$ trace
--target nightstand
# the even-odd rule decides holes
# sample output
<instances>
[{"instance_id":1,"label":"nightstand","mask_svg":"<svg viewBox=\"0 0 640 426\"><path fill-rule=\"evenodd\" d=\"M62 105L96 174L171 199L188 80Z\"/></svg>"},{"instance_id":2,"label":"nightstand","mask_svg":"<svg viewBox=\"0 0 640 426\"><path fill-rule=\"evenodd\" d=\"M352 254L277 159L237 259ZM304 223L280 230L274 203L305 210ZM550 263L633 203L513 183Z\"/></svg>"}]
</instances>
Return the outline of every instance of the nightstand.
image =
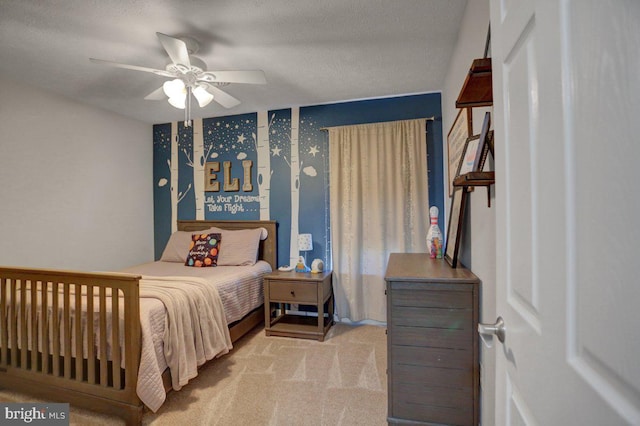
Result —
<instances>
[{"instance_id":1,"label":"nightstand","mask_svg":"<svg viewBox=\"0 0 640 426\"><path fill-rule=\"evenodd\" d=\"M331 278L333 272L327 271L319 273L305 273L274 271L264 277L265 319L265 332L267 336L275 336L294 337L312 339L323 341L328 330L333 325L334 307L334 301ZM318 316L305 316L286 313L286 304L312 305L317 307Z\"/></svg>"}]
</instances>

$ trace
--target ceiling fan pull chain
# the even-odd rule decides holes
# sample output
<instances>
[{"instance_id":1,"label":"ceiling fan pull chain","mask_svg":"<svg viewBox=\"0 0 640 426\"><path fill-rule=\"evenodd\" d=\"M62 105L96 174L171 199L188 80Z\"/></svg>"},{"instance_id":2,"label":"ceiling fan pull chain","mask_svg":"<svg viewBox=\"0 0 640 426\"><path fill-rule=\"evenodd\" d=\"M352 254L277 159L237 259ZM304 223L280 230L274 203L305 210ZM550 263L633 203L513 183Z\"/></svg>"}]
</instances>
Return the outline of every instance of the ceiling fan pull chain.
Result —
<instances>
[{"instance_id":1,"label":"ceiling fan pull chain","mask_svg":"<svg viewBox=\"0 0 640 426\"><path fill-rule=\"evenodd\" d=\"M192 92L190 84L187 88L187 102L185 110L185 124L184 122L185 127L190 127L191 125L191 98Z\"/></svg>"}]
</instances>

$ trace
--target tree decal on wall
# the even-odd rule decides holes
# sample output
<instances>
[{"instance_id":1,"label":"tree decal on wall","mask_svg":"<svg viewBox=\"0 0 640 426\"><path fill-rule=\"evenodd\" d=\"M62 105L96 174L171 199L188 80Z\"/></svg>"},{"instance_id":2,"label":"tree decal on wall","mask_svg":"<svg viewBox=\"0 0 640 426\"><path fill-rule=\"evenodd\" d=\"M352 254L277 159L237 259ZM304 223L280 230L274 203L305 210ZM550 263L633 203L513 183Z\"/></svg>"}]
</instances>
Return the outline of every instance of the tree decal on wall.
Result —
<instances>
[{"instance_id":1,"label":"tree decal on wall","mask_svg":"<svg viewBox=\"0 0 640 426\"><path fill-rule=\"evenodd\" d=\"M272 174L271 167L270 149L269 140L269 132L272 124L275 117L275 113L272 114L270 120L268 120L268 111L262 111L257 113L257 138L255 133L251 133L256 147L257 157L257 169L258 173L257 177L260 205L260 220L270 220L270 200L271 178Z\"/></svg>"},{"instance_id":2,"label":"tree decal on wall","mask_svg":"<svg viewBox=\"0 0 640 426\"><path fill-rule=\"evenodd\" d=\"M300 172L302 165L299 160L299 149L298 145L299 137L299 107L294 107L291 111L291 125L290 150L291 160L289 164L291 172L291 223L290 246L290 257L289 264L292 265L296 264L299 254L298 245L299 223L299 208L300 186Z\"/></svg>"},{"instance_id":3,"label":"tree decal on wall","mask_svg":"<svg viewBox=\"0 0 640 426\"><path fill-rule=\"evenodd\" d=\"M203 120L201 118L193 120L193 160L190 165L193 169L193 175L195 202L195 216L196 220L204 220L205 216L205 212L204 201L205 197L204 188L204 173L205 159L204 155Z\"/></svg>"},{"instance_id":4,"label":"tree decal on wall","mask_svg":"<svg viewBox=\"0 0 640 426\"><path fill-rule=\"evenodd\" d=\"M172 232L177 231L178 207L179 203L192 188L190 183L184 191L179 191L178 184L178 179L179 175L178 168L178 156L180 141L178 133L178 122L171 122L171 157L167 162L170 172L170 179L171 183L170 187L171 195L171 220Z\"/></svg>"}]
</instances>

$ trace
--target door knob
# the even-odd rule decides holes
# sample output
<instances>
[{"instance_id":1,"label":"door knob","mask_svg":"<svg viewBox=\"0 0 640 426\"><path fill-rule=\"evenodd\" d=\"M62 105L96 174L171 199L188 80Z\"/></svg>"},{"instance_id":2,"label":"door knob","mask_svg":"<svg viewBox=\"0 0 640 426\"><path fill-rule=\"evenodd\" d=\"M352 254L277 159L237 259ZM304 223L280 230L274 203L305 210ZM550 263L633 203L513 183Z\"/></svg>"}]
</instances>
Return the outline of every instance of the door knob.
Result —
<instances>
[{"instance_id":1,"label":"door knob","mask_svg":"<svg viewBox=\"0 0 640 426\"><path fill-rule=\"evenodd\" d=\"M506 331L503 318L499 316L494 324L490 324L478 323L478 333L483 336L495 335L501 343L504 343L506 336Z\"/></svg>"}]
</instances>

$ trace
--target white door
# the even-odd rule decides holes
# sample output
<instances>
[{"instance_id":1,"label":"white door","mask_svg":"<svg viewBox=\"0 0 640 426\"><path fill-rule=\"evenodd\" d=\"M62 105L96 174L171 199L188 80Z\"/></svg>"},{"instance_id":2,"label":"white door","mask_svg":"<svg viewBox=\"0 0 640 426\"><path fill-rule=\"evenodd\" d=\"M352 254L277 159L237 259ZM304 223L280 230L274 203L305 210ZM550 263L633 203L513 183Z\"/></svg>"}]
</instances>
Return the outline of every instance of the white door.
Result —
<instances>
[{"instance_id":1,"label":"white door","mask_svg":"<svg viewBox=\"0 0 640 426\"><path fill-rule=\"evenodd\" d=\"M634 0L534 0L491 0L491 12L496 170L497 313L505 319L506 339L502 345L496 340L496 424L501 425L640 425L640 223L640 1Z\"/></svg>"}]
</instances>

